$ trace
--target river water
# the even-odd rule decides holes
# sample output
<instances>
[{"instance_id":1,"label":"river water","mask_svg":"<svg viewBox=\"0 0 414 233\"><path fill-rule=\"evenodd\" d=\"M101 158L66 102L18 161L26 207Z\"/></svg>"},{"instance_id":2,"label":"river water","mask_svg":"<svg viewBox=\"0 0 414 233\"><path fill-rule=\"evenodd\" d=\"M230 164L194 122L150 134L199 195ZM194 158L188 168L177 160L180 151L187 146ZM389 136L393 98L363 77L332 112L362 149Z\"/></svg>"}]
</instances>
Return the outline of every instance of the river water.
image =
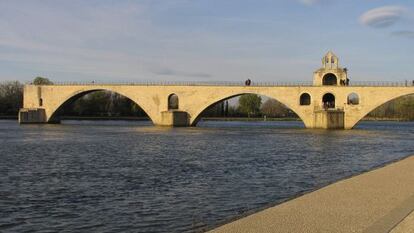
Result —
<instances>
[{"instance_id":1,"label":"river water","mask_svg":"<svg viewBox=\"0 0 414 233\"><path fill-rule=\"evenodd\" d=\"M170 128L154 127L145 122L83 121L67 121L60 125L19 125L13 121L0 121L0 232L201 232L242 216L282 202L336 181L386 164L414 153L414 123L378 122L362 122L355 130L341 131L305 130L301 122L200 122L197 128Z\"/></svg>"}]
</instances>

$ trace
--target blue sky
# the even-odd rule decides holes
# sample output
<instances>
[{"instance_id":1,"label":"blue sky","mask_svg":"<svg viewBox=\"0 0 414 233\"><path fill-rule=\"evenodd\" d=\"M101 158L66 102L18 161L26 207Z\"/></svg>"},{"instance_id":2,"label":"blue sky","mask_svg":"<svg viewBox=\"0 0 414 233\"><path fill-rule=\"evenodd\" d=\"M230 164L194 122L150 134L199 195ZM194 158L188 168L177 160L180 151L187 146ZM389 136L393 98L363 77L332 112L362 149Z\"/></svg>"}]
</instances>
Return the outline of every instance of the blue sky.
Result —
<instances>
[{"instance_id":1,"label":"blue sky","mask_svg":"<svg viewBox=\"0 0 414 233\"><path fill-rule=\"evenodd\" d=\"M36 76L44 76L56 81L156 81L240 81L250 77L255 81L269 82L274 81L310 81L314 70L320 67L320 59L330 49L339 56L341 65L348 68L351 80L387 80L394 81L414 79L414 1L356 0L143 0L14 0L0 0L0 81L7 80L30 81Z\"/></svg>"}]
</instances>

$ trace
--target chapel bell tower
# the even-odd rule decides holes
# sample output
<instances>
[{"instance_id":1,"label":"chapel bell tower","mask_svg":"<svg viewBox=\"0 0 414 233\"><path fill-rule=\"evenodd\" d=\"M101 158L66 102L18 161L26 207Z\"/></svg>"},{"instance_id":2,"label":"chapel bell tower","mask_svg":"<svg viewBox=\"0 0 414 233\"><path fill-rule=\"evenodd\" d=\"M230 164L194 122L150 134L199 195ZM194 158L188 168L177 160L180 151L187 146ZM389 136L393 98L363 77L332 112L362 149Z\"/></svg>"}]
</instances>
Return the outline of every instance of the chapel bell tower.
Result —
<instances>
[{"instance_id":1,"label":"chapel bell tower","mask_svg":"<svg viewBox=\"0 0 414 233\"><path fill-rule=\"evenodd\" d=\"M337 56L330 50L322 59L322 68L321 68L314 72L313 83L314 86L321 86L325 85L336 86L345 86L349 84L349 80L347 76L347 69L339 67L339 60Z\"/></svg>"}]
</instances>

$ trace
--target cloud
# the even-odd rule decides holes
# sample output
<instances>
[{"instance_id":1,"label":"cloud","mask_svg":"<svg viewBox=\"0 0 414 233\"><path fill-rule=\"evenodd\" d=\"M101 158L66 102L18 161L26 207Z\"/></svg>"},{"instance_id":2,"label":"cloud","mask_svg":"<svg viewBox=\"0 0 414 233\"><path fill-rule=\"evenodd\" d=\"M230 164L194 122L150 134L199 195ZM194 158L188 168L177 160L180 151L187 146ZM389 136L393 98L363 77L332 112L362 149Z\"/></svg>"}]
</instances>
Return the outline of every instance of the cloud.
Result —
<instances>
[{"instance_id":1,"label":"cloud","mask_svg":"<svg viewBox=\"0 0 414 233\"><path fill-rule=\"evenodd\" d=\"M168 68L163 67L163 68L154 69L153 72L153 73L158 75L173 76L193 77L204 78L208 78L212 77L212 75L207 73L195 72L187 72L179 71Z\"/></svg>"},{"instance_id":2,"label":"cloud","mask_svg":"<svg viewBox=\"0 0 414 233\"><path fill-rule=\"evenodd\" d=\"M133 1L120 1L112 4L106 3L93 4L86 1L74 0L74 2L62 4L50 4L46 1L39 3L29 1L23 4L0 2L0 30L4 33L0 34L0 63L22 67L21 71L15 72L15 76L25 80L28 75L39 73L54 79L67 80L79 79L84 80L120 79L124 80L169 79L209 79L214 75L203 70L210 70L209 62L203 62L193 58L199 56L189 51L188 46L195 46L193 38L181 38L181 32L166 30L152 22L150 12L148 12L149 4L139 4ZM1 70L0 75L5 72Z\"/></svg>"},{"instance_id":3,"label":"cloud","mask_svg":"<svg viewBox=\"0 0 414 233\"><path fill-rule=\"evenodd\" d=\"M145 6L125 2L114 5L101 4L91 6L83 3L81 8L75 4L66 6L33 3L29 2L21 6L0 2L0 29L4 32L0 36L0 62L16 64L28 73L40 72L59 75L58 79L77 79L100 78L107 79L116 78L126 80L148 78L155 78L151 69L158 64L160 55L165 56L165 48L160 52L161 48L154 48L154 44L158 45L162 38L158 32L154 30L145 12ZM66 10L67 6L77 10ZM140 46L142 43L149 46Z\"/></svg>"},{"instance_id":4,"label":"cloud","mask_svg":"<svg viewBox=\"0 0 414 233\"><path fill-rule=\"evenodd\" d=\"M402 30L393 32L392 31L392 35L395 36L403 37L407 38L414 39L414 31L406 30Z\"/></svg>"},{"instance_id":5,"label":"cloud","mask_svg":"<svg viewBox=\"0 0 414 233\"><path fill-rule=\"evenodd\" d=\"M319 2L319 0L300 0L300 2L306 5L313 5Z\"/></svg>"},{"instance_id":6,"label":"cloud","mask_svg":"<svg viewBox=\"0 0 414 233\"><path fill-rule=\"evenodd\" d=\"M360 19L359 19L361 24L372 27L377 28L383 28L391 26L400 20L400 19L406 10L406 8L399 6L385 6L383 7L375 8L368 11L361 15Z\"/></svg>"},{"instance_id":7,"label":"cloud","mask_svg":"<svg viewBox=\"0 0 414 233\"><path fill-rule=\"evenodd\" d=\"M326 3L330 3L329 2L334 0L299 0L301 3L309 6L314 5Z\"/></svg>"}]
</instances>

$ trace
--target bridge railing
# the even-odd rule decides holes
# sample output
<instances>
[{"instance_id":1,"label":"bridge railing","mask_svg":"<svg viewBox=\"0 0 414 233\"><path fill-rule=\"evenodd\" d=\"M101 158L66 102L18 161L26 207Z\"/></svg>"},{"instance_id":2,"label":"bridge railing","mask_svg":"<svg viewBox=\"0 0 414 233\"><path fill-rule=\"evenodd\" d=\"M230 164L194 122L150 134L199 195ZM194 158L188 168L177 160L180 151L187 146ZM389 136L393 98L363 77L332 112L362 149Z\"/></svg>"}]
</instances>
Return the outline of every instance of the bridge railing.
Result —
<instances>
[{"instance_id":1,"label":"bridge railing","mask_svg":"<svg viewBox=\"0 0 414 233\"><path fill-rule=\"evenodd\" d=\"M349 86L354 86L358 87L359 86L378 87L399 87L410 86L414 86L414 81L410 81L406 80L408 81L350 81Z\"/></svg>"},{"instance_id":2,"label":"bridge railing","mask_svg":"<svg viewBox=\"0 0 414 233\"><path fill-rule=\"evenodd\" d=\"M244 82L216 81L202 82L204 81L173 81L175 82L169 81L145 81L123 82L102 82L92 81L90 82L54 82L53 86L54 85L75 86L94 85L98 86L105 85L127 85L131 86L135 85L140 86L246 86ZM250 86L266 86L270 87L275 86L312 86L312 82L251 82Z\"/></svg>"},{"instance_id":3,"label":"bridge railing","mask_svg":"<svg viewBox=\"0 0 414 233\"><path fill-rule=\"evenodd\" d=\"M123 82L106 82L93 81L89 82L55 82L53 85L79 86L92 85L100 86L105 85L117 85L156 86L246 86L244 82L214 81L173 81L145 81ZM397 87L414 86L413 81L351 81L348 86L359 87ZM313 86L313 82L295 82L253 82L248 86L259 87L306 87ZM31 82L26 84L32 84Z\"/></svg>"}]
</instances>

